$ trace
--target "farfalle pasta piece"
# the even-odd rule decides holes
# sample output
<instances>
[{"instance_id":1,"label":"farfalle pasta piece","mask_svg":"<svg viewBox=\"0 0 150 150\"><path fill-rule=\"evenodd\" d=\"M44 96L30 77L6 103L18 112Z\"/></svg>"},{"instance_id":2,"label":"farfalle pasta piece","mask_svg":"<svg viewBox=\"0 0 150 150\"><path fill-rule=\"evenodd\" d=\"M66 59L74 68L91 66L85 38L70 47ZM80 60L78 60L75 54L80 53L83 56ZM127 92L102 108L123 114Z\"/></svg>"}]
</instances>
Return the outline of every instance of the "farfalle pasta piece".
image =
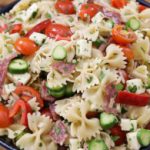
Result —
<instances>
[{"instance_id":1,"label":"farfalle pasta piece","mask_svg":"<svg viewBox=\"0 0 150 150\"><path fill-rule=\"evenodd\" d=\"M106 55L103 59L102 63L103 65L107 65L114 68L119 69L124 69L126 66L126 57L124 57L124 55L122 51L122 50L123 49L118 46L114 44L110 44L107 48L106 51Z\"/></svg>"},{"instance_id":2,"label":"farfalle pasta piece","mask_svg":"<svg viewBox=\"0 0 150 150\"><path fill-rule=\"evenodd\" d=\"M82 140L86 140L90 139L96 135L97 134L98 134L100 129L99 120L95 118L91 119L88 119L86 116L87 112L90 110L90 106L89 102L83 101L76 103L71 107L68 110L66 114L65 119L66 119L70 122L71 122L70 130L71 136L76 137L81 141Z\"/></svg>"},{"instance_id":3,"label":"farfalle pasta piece","mask_svg":"<svg viewBox=\"0 0 150 150\"><path fill-rule=\"evenodd\" d=\"M146 62L148 61L149 63L149 54L148 56L150 45L149 38L147 37L144 38L146 39L140 38L138 38L135 43L134 42L131 46L131 48L134 54L134 59L136 60L145 61L143 62L147 61Z\"/></svg>"},{"instance_id":4,"label":"farfalle pasta piece","mask_svg":"<svg viewBox=\"0 0 150 150\"><path fill-rule=\"evenodd\" d=\"M107 85L113 82L119 83L121 79L120 80L119 76L115 70L103 68L101 69L99 69L96 74L97 74L98 78L99 76L99 81L100 81L99 85L95 86L92 87L88 89L83 92L82 97L86 100L91 102L91 105L93 109L95 109L102 110L103 108L102 109L104 102L105 98L104 94L105 96L105 91L106 85Z\"/></svg>"},{"instance_id":5,"label":"farfalle pasta piece","mask_svg":"<svg viewBox=\"0 0 150 150\"><path fill-rule=\"evenodd\" d=\"M98 84L99 82L98 78L97 77L97 76L92 73L88 72L85 70L83 70L80 74L75 80L73 86L73 90L74 92L77 91L77 93L85 91L87 89L88 89L93 86Z\"/></svg>"},{"instance_id":6,"label":"farfalle pasta piece","mask_svg":"<svg viewBox=\"0 0 150 150\"><path fill-rule=\"evenodd\" d=\"M142 80L142 81L146 83L148 80L148 73L149 75L148 70L146 65L142 65L140 66L139 66L133 70L132 74L131 74L134 78L138 78Z\"/></svg>"},{"instance_id":7,"label":"farfalle pasta piece","mask_svg":"<svg viewBox=\"0 0 150 150\"><path fill-rule=\"evenodd\" d=\"M39 103L37 102L36 97L34 97L28 101L28 103L33 111L38 112L40 109Z\"/></svg>"},{"instance_id":8,"label":"farfalle pasta piece","mask_svg":"<svg viewBox=\"0 0 150 150\"><path fill-rule=\"evenodd\" d=\"M65 85L67 84L67 81L72 81L71 78L72 76L71 75L67 76L63 76L62 74L55 70L51 68L49 74L47 76L47 82L48 86L52 88L55 87Z\"/></svg>"},{"instance_id":9,"label":"farfalle pasta piece","mask_svg":"<svg viewBox=\"0 0 150 150\"><path fill-rule=\"evenodd\" d=\"M17 139L16 145L20 147L22 149L29 150L46 150L48 147L52 149L57 150L57 145L52 142L48 133L49 133L52 126L52 122L49 118L49 117L44 116L39 113L35 113L31 114L28 114L28 123L29 129L33 132L31 133L27 133L22 136L18 141ZM49 141L47 137L47 136L49 136Z\"/></svg>"},{"instance_id":10,"label":"farfalle pasta piece","mask_svg":"<svg viewBox=\"0 0 150 150\"><path fill-rule=\"evenodd\" d=\"M128 4L121 9L120 10L121 16L123 21L126 22L131 18L136 17L134 18L138 18L138 3L137 3L134 1L130 1Z\"/></svg>"},{"instance_id":11,"label":"farfalle pasta piece","mask_svg":"<svg viewBox=\"0 0 150 150\"><path fill-rule=\"evenodd\" d=\"M74 104L75 103L79 102L83 99L79 96L75 96L68 98L58 101L55 102L56 105L55 109L56 113L65 118L68 108L69 110L71 106L72 107Z\"/></svg>"},{"instance_id":12,"label":"farfalle pasta piece","mask_svg":"<svg viewBox=\"0 0 150 150\"><path fill-rule=\"evenodd\" d=\"M13 139L22 132L25 128L25 126L15 123L16 124L13 124L7 128L0 128L0 136L4 136L6 135L9 137L7 138Z\"/></svg>"}]
</instances>

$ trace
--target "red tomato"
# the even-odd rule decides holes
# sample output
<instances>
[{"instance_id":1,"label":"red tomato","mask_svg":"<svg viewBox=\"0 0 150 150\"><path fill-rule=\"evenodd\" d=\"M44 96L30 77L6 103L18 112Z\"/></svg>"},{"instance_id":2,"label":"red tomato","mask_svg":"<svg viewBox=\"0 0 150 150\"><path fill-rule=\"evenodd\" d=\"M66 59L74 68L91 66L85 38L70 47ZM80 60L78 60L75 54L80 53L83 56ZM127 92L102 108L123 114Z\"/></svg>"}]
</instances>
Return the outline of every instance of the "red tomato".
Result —
<instances>
[{"instance_id":1,"label":"red tomato","mask_svg":"<svg viewBox=\"0 0 150 150\"><path fill-rule=\"evenodd\" d=\"M123 104L136 106L140 107L148 105L148 104L150 100L150 95L146 94L138 94L132 93L125 91L119 91L118 95L117 96L115 102L116 100L116 104L117 103Z\"/></svg>"},{"instance_id":2,"label":"red tomato","mask_svg":"<svg viewBox=\"0 0 150 150\"><path fill-rule=\"evenodd\" d=\"M150 130L150 122L146 125L145 129L146 129Z\"/></svg>"},{"instance_id":3,"label":"red tomato","mask_svg":"<svg viewBox=\"0 0 150 150\"><path fill-rule=\"evenodd\" d=\"M25 36L28 37L34 32L40 32L44 31L47 26L52 22L50 21L52 20L49 19L45 20L36 25L30 30L29 30Z\"/></svg>"},{"instance_id":4,"label":"red tomato","mask_svg":"<svg viewBox=\"0 0 150 150\"><path fill-rule=\"evenodd\" d=\"M63 38L66 38L71 36L72 34L72 33L69 27L61 24L57 24L53 23L54 24L51 24L46 28L45 33L48 37L53 38L55 38L59 36Z\"/></svg>"},{"instance_id":5,"label":"red tomato","mask_svg":"<svg viewBox=\"0 0 150 150\"><path fill-rule=\"evenodd\" d=\"M31 87L27 86L18 86L15 90L14 92L19 96L25 96L23 95L27 96L24 94L28 93L27 97L28 96L29 98L31 96L32 97L36 97L37 98L37 102L39 102L41 108L42 107L43 107L44 104L42 99L38 91L37 91Z\"/></svg>"},{"instance_id":6,"label":"red tomato","mask_svg":"<svg viewBox=\"0 0 150 150\"><path fill-rule=\"evenodd\" d=\"M58 0L55 5L56 10L60 13L67 14L75 14L76 13L75 8L73 4L70 0Z\"/></svg>"},{"instance_id":7,"label":"red tomato","mask_svg":"<svg viewBox=\"0 0 150 150\"><path fill-rule=\"evenodd\" d=\"M130 48L126 47L121 47L123 48L123 52L128 61L130 61L134 59L134 54L132 50Z\"/></svg>"},{"instance_id":8,"label":"red tomato","mask_svg":"<svg viewBox=\"0 0 150 150\"><path fill-rule=\"evenodd\" d=\"M121 145L126 142L126 132L122 131L120 126L116 125L110 129L112 137L113 136L118 136L118 138L115 142L116 147L117 146Z\"/></svg>"},{"instance_id":9,"label":"red tomato","mask_svg":"<svg viewBox=\"0 0 150 150\"><path fill-rule=\"evenodd\" d=\"M19 33L20 34L22 30L22 24L14 24L11 29L10 32L11 34L15 33Z\"/></svg>"},{"instance_id":10,"label":"red tomato","mask_svg":"<svg viewBox=\"0 0 150 150\"><path fill-rule=\"evenodd\" d=\"M86 115L86 116L88 119L95 118L99 118L100 114L101 113L94 111L96 112L92 111L89 111Z\"/></svg>"},{"instance_id":11,"label":"red tomato","mask_svg":"<svg viewBox=\"0 0 150 150\"><path fill-rule=\"evenodd\" d=\"M86 4L82 4L80 9L79 12L79 16L82 20L86 21L89 17L90 20L100 11L101 7L100 5L92 3L88 3Z\"/></svg>"},{"instance_id":12,"label":"red tomato","mask_svg":"<svg viewBox=\"0 0 150 150\"><path fill-rule=\"evenodd\" d=\"M125 27L121 25L116 25L112 30L112 37L115 42L119 44L123 44L123 45L132 43L133 42L137 39L136 35L133 31L129 30L131 31L127 31L123 29Z\"/></svg>"},{"instance_id":13,"label":"red tomato","mask_svg":"<svg viewBox=\"0 0 150 150\"><path fill-rule=\"evenodd\" d=\"M31 39L24 37L22 37L18 39L15 43L15 47L17 51L24 55L31 55L35 53L38 49L37 45L33 42L35 41L29 40Z\"/></svg>"},{"instance_id":14,"label":"red tomato","mask_svg":"<svg viewBox=\"0 0 150 150\"><path fill-rule=\"evenodd\" d=\"M8 29L7 23L6 25L5 23L1 21L0 24L0 33L1 33Z\"/></svg>"},{"instance_id":15,"label":"red tomato","mask_svg":"<svg viewBox=\"0 0 150 150\"><path fill-rule=\"evenodd\" d=\"M111 0L111 5L114 7L119 9L125 7L123 6L127 5L128 1L126 0Z\"/></svg>"},{"instance_id":16,"label":"red tomato","mask_svg":"<svg viewBox=\"0 0 150 150\"><path fill-rule=\"evenodd\" d=\"M12 118L19 113L20 113L20 109L21 111L21 119L20 123L23 125L28 126L28 121L27 117L28 113L31 113L31 109L30 105L26 102L22 100L17 100L12 108L11 110L10 108L9 117L11 117Z\"/></svg>"},{"instance_id":17,"label":"red tomato","mask_svg":"<svg viewBox=\"0 0 150 150\"><path fill-rule=\"evenodd\" d=\"M141 12L146 9L149 8L143 5L139 4L139 5L138 9L140 13Z\"/></svg>"},{"instance_id":18,"label":"red tomato","mask_svg":"<svg viewBox=\"0 0 150 150\"><path fill-rule=\"evenodd\" d=\"M12 122L12 121L9 116L9 111L7 107L6 107L2 104L0 104L0 128L5 128L10 126Z\"/></svg>"}]
</instances>

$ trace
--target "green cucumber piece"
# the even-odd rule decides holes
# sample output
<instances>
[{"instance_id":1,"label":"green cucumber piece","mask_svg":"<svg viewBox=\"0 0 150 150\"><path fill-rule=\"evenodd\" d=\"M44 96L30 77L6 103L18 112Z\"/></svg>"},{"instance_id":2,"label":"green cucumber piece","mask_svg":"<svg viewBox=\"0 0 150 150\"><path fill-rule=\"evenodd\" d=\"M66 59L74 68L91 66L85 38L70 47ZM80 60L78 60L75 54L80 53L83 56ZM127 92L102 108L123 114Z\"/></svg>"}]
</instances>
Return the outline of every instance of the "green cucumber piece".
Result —
<instances>
[{"instance_id":1,"label":"green cucumber piece","mask_svg":"<svg viewBox=\"0 0 150 150\"><path fill-rule=\"evenodd\" d=\"M88 150L109 150L107 146L104 141L105 140L91 140L88 144Z\"/></svg>"},{"instance_id":2,"label":"green cucumber piece","mask_svg":"<svg viewBox=\"0 0 150 150\"><path fill-rule=\"evenodd\" d=\"M46 87L51 91L57 92L61 91L65 88L64 85L61 86L57 86L52 88L47 84L49 83L46 83Z\"/></svg>"},{"instance_id":3,"label":"green cucumber piece","mask_svg":"<svg viewBox=\"0 0 150 150\"><path fill-rule=\"evenodd\" d=\"M118 121L117 117L112 114L109 114L104 112L100 114L100 124L104 130L106 130L113 127Z\"/></svg>"},{"instance_id":4,"label":"green cucumber piece","mask_svg":"<svg viewBox=\"0 0 150 150\"><path fill-rule=\"evenodd\" d=\"M26 73L28 70L28 65L26 61L22 59L15 59L11 61L8 67L8 71L13 74L19 74Z\"/></svg>"},{"instance_id":5,"label":"green cucumber piece","mask_svg":"<svg viewBox=\"0 0 150 150\"><path fill-rule=\"evenodd\" d=\"M136 29L137 31L140 27L141 26L140 21L139 21L135 18L131 18L131 20L130 18L126 24L127 28L130 28L135 31Z\"/></svg>"},{"instance_id":6,"label":"green cucumber piece","mask_svg":"<svg viewBox=\"0 0 150 150\"><path fill-rule=\"evenodd\" d=\"M107 20L106 22L106 26L109 28L113 28L115 24L113 21L114 20Z\"/></svg>"},{"instance_id":7,"label":"green cucumber piece","mask_svg":"<svg viewBox=\"0 0 150 150\"><path fill-rule=\"evenodd\" d=\"M52 54L53 59L58 60L63 60L67 57L67 53L66 49L62 46L56 46L53 51Z\"/></svg>"},{"instance_id":8,"label":"green cucumber piece","mask_svg":"<svg viewBox=\"0 0 150 150\"><path fill-rule=\"evenodd\" d=\"M140 129L137 133L137 138L139 143L143 146L144 146L144 147L149 145L150 143L150 130L144 129Z\"/></svg>"},{"instance_id":9,"label":"green cucumber piece","mask_svg":"<svg viewBox=\"0 0 150 150\"><path fill-rule=\"evenodd\" d=\"M65 89L65 96L69 97L74 95L74 92L72 91L73 87L73 84L72 83L68 83Z\"/></svg>"},{"instance_id":10,"label":"green cucumber piece","mask_svg":"<svg viewBox=\"0 0 150 150\"><path fill-rule=\"evenodd\" d=\"M57 91L53 91L49 89L48 92L50 95L56 98L62 98L65 94L65 88L61 89L63 90Z\"/></svg>"},{"instance_id":11,"label":"green cucumber piece","mask_svg":"<svg viewBox=\"0 0 150 150\"><path fill-rule=\"evenodd\" d=\"M122 91L124 89L124 85L121 83L120 83L115 86L115 87L117 91Z\"/></svg>"}]
</instances>

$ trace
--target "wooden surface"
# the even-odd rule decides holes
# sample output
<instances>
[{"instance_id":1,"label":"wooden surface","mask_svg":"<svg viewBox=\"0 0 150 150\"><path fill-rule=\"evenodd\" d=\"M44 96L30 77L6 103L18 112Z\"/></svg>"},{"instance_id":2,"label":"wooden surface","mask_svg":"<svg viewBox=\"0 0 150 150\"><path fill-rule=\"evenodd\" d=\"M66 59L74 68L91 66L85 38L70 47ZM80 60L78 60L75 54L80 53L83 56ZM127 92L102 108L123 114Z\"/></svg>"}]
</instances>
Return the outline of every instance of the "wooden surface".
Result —
<instances>
[{"instance_id":1,"label":"wooden surface","mask_svg":"<svg viewBox=\"0 0 150 150\"><path fill-rule=\"evenodd\" d=\"M0 7L2 7L14 1L15 0L0 0ZM1 150L1 149L0 148L0 150Z\"/></svg>"},{"instance_id":2,"label":"wooden surface","mask_svg":"<svg viewBox=\"0 0 150 150\"><path fill-rule=\"evenodd\" d=\"M7 150L5 149L0 146L0 150Z\"/></svg>"}]
</instances>

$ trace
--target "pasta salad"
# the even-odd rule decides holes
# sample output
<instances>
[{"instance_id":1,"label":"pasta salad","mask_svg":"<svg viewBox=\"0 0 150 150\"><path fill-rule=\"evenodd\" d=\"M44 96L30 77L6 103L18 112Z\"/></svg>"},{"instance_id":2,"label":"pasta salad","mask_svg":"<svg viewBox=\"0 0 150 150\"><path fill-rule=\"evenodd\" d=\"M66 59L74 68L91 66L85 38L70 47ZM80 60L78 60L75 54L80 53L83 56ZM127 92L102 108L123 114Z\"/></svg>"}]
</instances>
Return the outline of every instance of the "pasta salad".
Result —
<instances>
[{"instance_id":1,"label":"pasta salad","mask_svg":"<svg viewBox=\"0 0 150 150\"><path fill-rule=\"evenodd\" d=\"M28 150L128 150L139 150L150 145L150 9L141 5L134 0L35 0L21 0L10 12L0 16L0 119L0 136L5 136L13 141L13 142L19 149Z\"/></svg>"}]
</instances>

